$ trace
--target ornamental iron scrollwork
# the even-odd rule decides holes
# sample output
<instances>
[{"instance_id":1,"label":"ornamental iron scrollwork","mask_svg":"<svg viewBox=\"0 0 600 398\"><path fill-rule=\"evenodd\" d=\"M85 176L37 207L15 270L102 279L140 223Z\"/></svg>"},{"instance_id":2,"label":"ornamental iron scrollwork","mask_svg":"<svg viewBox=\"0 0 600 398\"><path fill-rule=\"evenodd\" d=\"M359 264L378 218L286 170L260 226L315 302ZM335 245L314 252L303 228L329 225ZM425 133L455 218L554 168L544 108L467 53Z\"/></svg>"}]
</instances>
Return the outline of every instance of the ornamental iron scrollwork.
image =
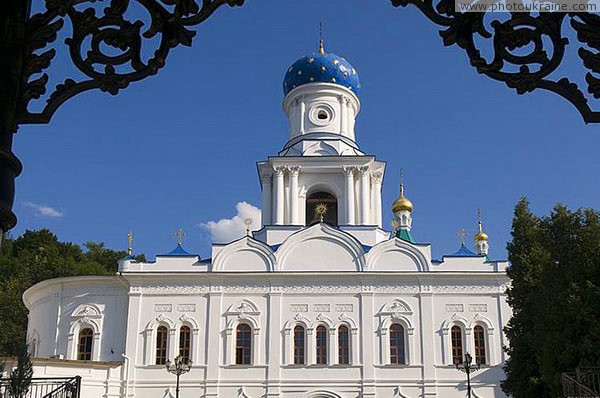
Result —
<instances>
[{"instance_id":1,"label":"ornamental iron scrollwork","mask_svg":"<svg viewBox=\"0 0 600 398\"><path fill-rule=\"evenodd\" d=\"M194 0L110 0L100 14L90 3L102 3L104 0L45 0L46 11L32 16L28 19L25 31L25 56L23 60L23 84L17 110L17 124L39 124L48 123L58 108L69 99L85 91L96 89L115 95L130 84L155 74L164 66L170 50L180 45L191 46L195 32L189 28L202 23L222 5L241 6L245 0L201 0L201 6ZM56 53L55 48L48 48L57 40L57 33L63 28L66 18L70 21L72 31L65 41L72 63L85 77L80 80L68 78L56 86L40 112L29 111L29 103L46 93L49 76L45 73ZM146 28L143 20L130 20L125 16L132 2L141 5L151 20ZM159 41L155 50L146 62L142 57L142 47L144 39L153 39L158 37ZM37 79L31 77L41 74Z\"/></svg>"},{"instance_id":2,"label":"ornamental iron scrollwork","mask_svg":"<svg viewBox=\"0 0 600 398\"><path fill-rule=\"evenodd\" d=\"M558 94L573 104L582 116L586 123L600 123L600 111L594 110L590 106L588 99L577 84L565 77L555 80L552 76L563 63L566 47L569 43L563 32L565 19L569 20L578 40L582 45L578 50L578 54L583 64L589 71L585 76L587 91L595 99L600 99L600 51L600 15L589 13L541 12L535 13L522 12L498 14L498 18L492 17L490 12L456 12L455 7L455 0L441 0L437 2L430 0L391 0L392 5L396 7L414 5L432 22L445 28L439 32L445 46L457 45L465 51L472 65L479 73L504 83L519 94L529 93L537 89L544 89ZM492 60L486 60L478 46L479 39L491 41L493 52ZM488 19L491 29L485 27Z\"/></svg>"}]
</instances>

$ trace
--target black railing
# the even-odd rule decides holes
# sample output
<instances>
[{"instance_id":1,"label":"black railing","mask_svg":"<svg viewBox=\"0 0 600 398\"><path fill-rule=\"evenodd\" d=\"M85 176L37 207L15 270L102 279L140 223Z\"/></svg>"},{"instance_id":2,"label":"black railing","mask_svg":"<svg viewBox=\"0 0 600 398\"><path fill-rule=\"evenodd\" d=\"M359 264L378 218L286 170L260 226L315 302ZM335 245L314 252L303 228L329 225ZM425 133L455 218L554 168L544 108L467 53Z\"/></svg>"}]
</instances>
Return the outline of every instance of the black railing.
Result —
<instances>
[{"instance_id":1,"label":"black railing","mask_svg":"<svg viewBox=\"0 0 600 398\"><path fill-rule=\"evenodd\" d=\"M71 378L33 378L27 393L17 398L80 398L81 384L81 376L76 376ZM10 379L0 379L0 398L13 398L10 389Z\"/></svg>"},{"instance_id":2,"label":"black railing","mask_svg":"<svg viewBox=\"0 0 600 398\"><path fill-rule=\"evenodd\" d=\"M600 398L600 368L578 368L575 373L562 373L563 397L566 398Z\"/></svg>"}]
</instances>

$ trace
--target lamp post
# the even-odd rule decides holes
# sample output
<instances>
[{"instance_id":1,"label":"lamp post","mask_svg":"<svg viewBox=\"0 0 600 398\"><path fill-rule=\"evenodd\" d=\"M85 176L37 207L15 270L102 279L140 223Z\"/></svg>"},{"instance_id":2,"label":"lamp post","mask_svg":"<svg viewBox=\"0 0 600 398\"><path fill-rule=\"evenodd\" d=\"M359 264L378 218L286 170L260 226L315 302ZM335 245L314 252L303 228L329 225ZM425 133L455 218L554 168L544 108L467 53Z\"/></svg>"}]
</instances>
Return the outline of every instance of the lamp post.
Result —
<instances>
[{"instance_id":1,"label":"lamp post","mask_svg":"<svg viewBox=\"0 0 600 398\"><path fill-rule=\"evenodd\" d=\"M192 365L192 361L182 356L177 356L172 363L169 359L166 363L166 367L169 373L175 374L177 379L176 384L176 398L179 398L179 380L181 375L187 373L191 370Z\"/></svg>"},{"instance_id":2,"label":"lamp post","mask_svg":"<svg viewBox=\"0 0 600 398\"><path fill-rule=\"evenodd\" d=\"M471 394L470 375L471 373L480 369L480 365L479 363L472 365L472 358L470 354L466 352L465 357L465 361L461 363L456 363L456 369L463 372L467 374L467 394L468 398L471 398Z\"/></svg>"}]
</instances>

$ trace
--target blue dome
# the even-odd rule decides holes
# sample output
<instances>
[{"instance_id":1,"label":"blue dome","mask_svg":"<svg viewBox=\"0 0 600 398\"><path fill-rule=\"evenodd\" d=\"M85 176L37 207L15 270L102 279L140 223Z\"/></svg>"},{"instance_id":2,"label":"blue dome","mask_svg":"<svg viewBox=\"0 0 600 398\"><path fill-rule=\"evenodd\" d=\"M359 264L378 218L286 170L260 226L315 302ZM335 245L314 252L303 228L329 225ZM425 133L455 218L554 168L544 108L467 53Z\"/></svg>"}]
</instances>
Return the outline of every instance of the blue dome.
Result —
<instances>
[{"instance_id":1,"label":"blue dome","mask_svg":"<svg viewBox=\"0 0 600 398\"><path fill-rule=\"evenodd\" d=\"M324 82L337 84L347 88L358 94L360 87L359 77L356 71L346 59L338 55L331 53L322 53L314 53L299 59L291 65L285 76L283 84L284 95L286 95L295 88L305 84L317 82Z\"/></svg>"}]
</instances>

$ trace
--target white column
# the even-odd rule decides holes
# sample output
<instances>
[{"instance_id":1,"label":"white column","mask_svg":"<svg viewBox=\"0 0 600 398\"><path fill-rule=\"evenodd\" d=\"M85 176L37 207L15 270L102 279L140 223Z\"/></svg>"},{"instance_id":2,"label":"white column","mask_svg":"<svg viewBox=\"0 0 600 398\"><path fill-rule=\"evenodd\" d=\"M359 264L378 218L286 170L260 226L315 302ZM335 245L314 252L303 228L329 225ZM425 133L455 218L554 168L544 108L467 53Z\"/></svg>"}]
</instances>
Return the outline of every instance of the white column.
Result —
<instances>
[{"instance_id":1,"label":"white column","mask_svg":"<svg viewBox=\"0 0 600 398\"><path fill-rule=\"evenodd\" d=\"M274 168L273 191L273 216L272 223L276 225L283 225L284 221L284 167L280 166Z\"/></svg>"},{"instance_id":2,"label":"white column","mask_svg":"<svg viewBox=\"0 0 600 398\"><path fill-rule=\"evenodd\" d=\"M346 182L345 186L346 194L346 225L355 225L356 221L355 216L355 196L354 173L357 168L352 166L348 166L343 168L346 176Z\"/></svg>"},{"instance_id":3,"label":"white column","mask_svg":"<svg viewBox=\"0 0 600 398\"><path fill-rule=\"evenodd\" d=\"M362 166L358 168L360 175L360 186L361 202L359 205L361 210L360 225L367 225L371 223L370 210L370 203L369 175L368 171L370 166Z\"/></svg>"},{"instance_id":4,"label":"white column","mask_svg":"<svg viewBox=\"0 0 600 398\"><path fill-rule=\"evenodd\" d=\"M373 206L372 204L374 219L373 222L381 228L382 228L382 202L381 198L382 180L383 175L381 171L377 171L372 174L373 184Z\"/></svg>"},{"instance_id":5,"label":"white column","mask_svg":"<svg viewBox=\"0 0 600 398\"><path fill-rule=\"evenodd\" d=\"M298 184L299 166L290 166L288 168L290 179L290 223L293 225L299 225L300 223L299 219L298 198Z\"/></svg>"},{"instance_id":6,"label":"white column","mask_svg":"<svg viewBox=\"0 0 600 398\"><path fill-rule=\"evenodd\" d=\"M273 211L272 208L272 192L271 185L272 175L261 175L262 189L262 221L263 225L270 225Z\"/></svg>"},{"instance_id":7,"label":"white column","mask_svg":"<svg viewBox=\"0 0 600 398\"><path fill-rule=\"evenodd\" d=\"M347 98L343 95L342 94L339 98L341 108L340 117L340 131L342 135L346 135L347 127L348 124L347 119Z\"/></svg>"}]
</instances>

